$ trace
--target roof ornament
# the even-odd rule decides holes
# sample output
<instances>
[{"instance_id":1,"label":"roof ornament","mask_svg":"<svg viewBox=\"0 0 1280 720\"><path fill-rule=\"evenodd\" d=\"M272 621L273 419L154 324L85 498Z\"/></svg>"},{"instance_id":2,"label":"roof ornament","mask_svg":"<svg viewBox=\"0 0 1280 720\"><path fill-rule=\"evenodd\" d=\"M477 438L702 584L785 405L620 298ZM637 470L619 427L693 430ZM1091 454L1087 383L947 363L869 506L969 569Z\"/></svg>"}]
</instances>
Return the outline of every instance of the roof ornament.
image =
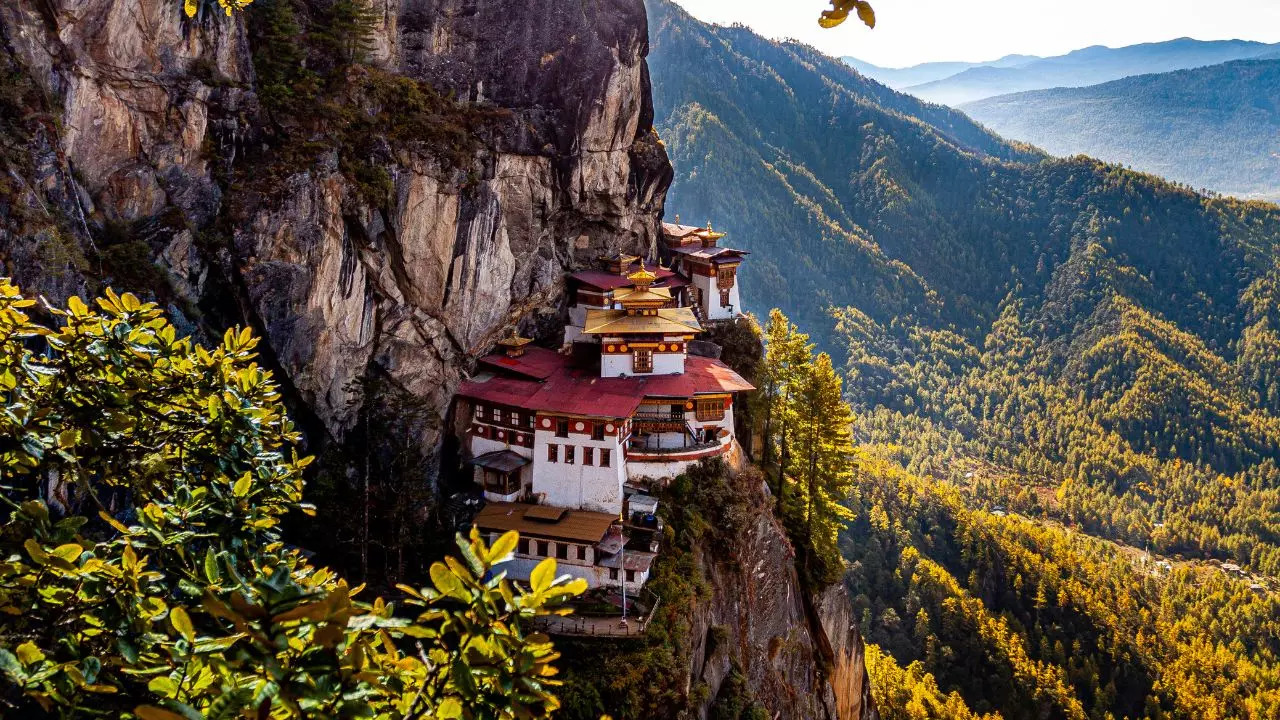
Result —
<instances>
[{"instance_id":1,"label":"roof ornament","mask_svg":"<svg viewBox=\"0 0 1280 720\"><path fill-rule=\"evenodd\" d=\"M513 358L522 356L525 351L525 346L532 342L532 339L520 336L517 328L513 327L511 335L498 341L498 345L504 347L507 356Z\"/></svg>"},{"instance_id":2,"label":"roof ornament","mask_svg":"<svg viewBox=\"0 0 1280 720\"><path fill-rule=\"evenodd\" d=\"M645 262L641 257L639 270L627 276L628 280L632 282L637 289L644 290L649 288L657 278L656 274L646 269Z\"/></svg>"}]
</instances>

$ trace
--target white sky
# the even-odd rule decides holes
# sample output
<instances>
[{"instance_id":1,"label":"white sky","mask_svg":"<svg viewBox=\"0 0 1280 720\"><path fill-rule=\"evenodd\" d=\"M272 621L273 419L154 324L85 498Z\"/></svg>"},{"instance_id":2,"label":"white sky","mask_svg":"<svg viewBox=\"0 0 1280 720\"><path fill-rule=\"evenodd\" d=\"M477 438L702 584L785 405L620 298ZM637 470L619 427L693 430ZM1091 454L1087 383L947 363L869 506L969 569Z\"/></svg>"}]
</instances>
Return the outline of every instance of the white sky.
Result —
<instances>
[{"instance_id":1,"label":"white sky","mask_svg":"<svg viewBox=\"0 0 1280 720\"><path fill-rule=\"evenodd\" d=\"M851 55L882 66L897 67L942 60L988 61L1010 53L1056 55L1090 45L1120 46L1187 36L1199 39L1244 39L1280 43L1280 0L1015 0L871 0L878 17L877 28L871 31L852 17L837 29L819 29L815 18L830 4L825 0L675 0L698 19L724 24L739 22L770 38L794 37L832 55Z\"/></svg>"}]
</instances>

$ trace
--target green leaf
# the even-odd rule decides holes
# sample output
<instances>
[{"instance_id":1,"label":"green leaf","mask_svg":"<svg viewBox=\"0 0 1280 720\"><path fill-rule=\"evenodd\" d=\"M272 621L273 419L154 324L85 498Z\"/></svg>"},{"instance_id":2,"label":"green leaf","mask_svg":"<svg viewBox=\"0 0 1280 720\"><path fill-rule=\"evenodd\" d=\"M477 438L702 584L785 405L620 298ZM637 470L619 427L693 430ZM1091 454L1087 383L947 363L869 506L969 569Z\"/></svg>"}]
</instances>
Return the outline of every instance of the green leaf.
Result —
<instances>
[{"instance_id":1,"label":"green leaf","mask_svg":"<svg viewBox=\"0 0 1280 720\"><path fill-rule=\"evenodd\" d=\"M489 550L487 557L490 565L496 564L504 560L514 551L518 544L519 535L517 531L511 530L504 534L496 540Z\"/></svg>"},{"instance_id":2,"label":"green leaf","mask_svg":"<svg viewBox=\"0 0 1280 720\"><path fill-rule=\"evenodd\" d=\"M17 656L24 665L30 665L45 659L45 655L34 642L29 641L20 645L16 648Z\"/></svg>"},{"instance_id":3,"label":"green leaf","mask_svg":"<svg viewBox=\"0 0 1280 720\"><path fill-rule=\"evenodd\" d=\"M212 548L207 548L203 562L203 567L206 578L211 585L217 585L221 579L217 564L217 559Z\"/></svg>"},{"instance_id":4,"label":"green leaf","mask_svg":"<svg viewBox=\"0 0 1280 720\"><path fill-rule=\"evenodd\" d=\"M172 698L178 693L178 684L168 676L157 676L148 683L148 689L155 694L165 698Z\"/></svg>"},{"instance_id":5,"label":"green leaf","mask_svg":"<svg viewBox=\"0 0 1280 720\"><path fill-rule=\"evenodd\" d=\"M534 569L530 575L530 582L532 589L536 592L542 592L548 589L551 585L555 577L556 567L556 562L554 558L544 558Z\"/></svg>"},{"instance_id":6,"label":"green leaf","mask_svg":"<svg viewBox=\"0 0 1280 720\"><path fill-rule=\"evenodd\" d=\"M45 565L49 556L35 539L29 538L24 541L24 547L34 562L38 565Z\"/></svg>"},{"instance_id":7,"label":"green leaf","mask_svg":"<svg viewBox=\"0 0 1280 720\"><path fill-rule=\"evenodd\" d=\"M191 621L186 611L181 607L173 607L170 612L170 621L174 628L176 630L186 638L188 642L194 642L195 638L195 631Z\"/></svg>"},{"instance_id":8,"label":"green leaf","mask_svg":"<svg viewBox=\"0 0 1280 720\"><path fill-rule=\"evenodd\" d=\"M21 664L15 656L6 649L0 648L0 670L10 675L19 680L25 677L25 672Z\"/></svg>"},{"instance_id":9,"label":"green leaf","mask_svg":"<svg viewBox=\"0 0 1280 720\"><path fill-rule=\"evenodd\" d=\"M462 582L451 570L442 563L436 562L430 566L430 575L433 585L441 594L465 601L469 599Z\"/></svg>"},{"instance_id":10,"label":"green leaf","mask_svg":"<svg viewBox=\"0 0 1280 720\"><path fill-rule=\"evenodd\" d=\"M250 490L251 484L251 475L246 471L234 484L232 490L234 496L238 498L246 496Z\"/></svg>"},{"instance_id":11,"label":"green leaf","mask_svg":"<svg viewBox=\"0 0 1280 720\"><path fill-rule=\"evenodd\" d=\"M61 545L53 550L52 554L60 558L69 562L73 562L78 559L83 552L83 548L79 544L73 543L69 543Z\"/></svg>"}]
</instances>

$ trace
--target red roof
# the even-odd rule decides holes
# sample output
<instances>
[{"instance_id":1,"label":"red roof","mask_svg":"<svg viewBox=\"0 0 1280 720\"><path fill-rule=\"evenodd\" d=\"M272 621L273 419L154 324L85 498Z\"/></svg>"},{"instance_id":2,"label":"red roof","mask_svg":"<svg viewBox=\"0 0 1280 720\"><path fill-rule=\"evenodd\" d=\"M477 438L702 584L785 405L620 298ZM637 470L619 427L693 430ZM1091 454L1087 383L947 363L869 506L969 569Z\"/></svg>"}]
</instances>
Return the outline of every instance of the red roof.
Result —
<instances>
[{"instance_id":1,"label":"red roof","mask_svg":"<svg viewBox=\"0 0 1280 720\"><path fill-rule=\"evenodd\" d=\"M620 378L600 378L596 371L571 366L571 359L538 347L541 356L533 362L539 367L553 358L560 364L541 381L529 379L528 371L518 367L511 370L517 378L488 372L462 383L457 395L470 399L528 410L593 417L630 418L645 397L686 398L701 394L748 391L755 388L719 360L698 356L687 356L685 373L677 375L651 375ZM487 367L497 369L507 366L505 361L518 361L531 356L527 353L519 359L492 355L480 360Z\"/></svg>"},{"instance_id":2,"label":"red roof","mask_svg":"<svg viewBox=\"0 0 1280 720\"><path fill-rule=\"evenodd\" d=\"M535 346L528 346L523 354L515 358L509 357L505 354L493 354L480 359L480 364L496 370L519 375L538 380L545 380L563 367L565 358L555 351Z\"/></svg>"}]
</instances>

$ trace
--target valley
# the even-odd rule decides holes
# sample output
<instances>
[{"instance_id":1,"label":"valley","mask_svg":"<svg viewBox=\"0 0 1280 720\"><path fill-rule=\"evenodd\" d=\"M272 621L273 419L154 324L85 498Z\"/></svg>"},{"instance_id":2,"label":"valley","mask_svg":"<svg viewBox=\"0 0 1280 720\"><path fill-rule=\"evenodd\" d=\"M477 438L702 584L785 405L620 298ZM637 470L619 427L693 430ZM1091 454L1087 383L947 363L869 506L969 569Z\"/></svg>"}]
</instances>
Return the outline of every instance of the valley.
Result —
<instances>
[{"instance_id":1,"label":"valley","mask_svg":"<svg viewBox=\"0 0 1280 720\"><path fill-rule=\"evenodd\" d=\"M1082 156L1056 158L992 134L966 117L889 90L800 44L770 42L743 28L704 26L666 3L651 2L656 123L677 168L669 198L687 213L742 219L729 228L753 256L743 281L758 300L753 312L779 305L842 363L861 451L852 506L856 518L842 543L869 643L869 672L909 685L912 692L877 687L881 707L904 707L913 691L933 713L893 717L969 716L1032 717L1268 717L1278 711L1280 530L1280 419L1272 361L1280 208L1266 203L1201 195L1182 185ZM1170 558L1170 572L1157 578L1132 564L1132 547ZM1250 577L1221 572L1222 564L1241 566ZM1219 676L1243 679L1214 691Z\"/></svg>"}]
</instances>

